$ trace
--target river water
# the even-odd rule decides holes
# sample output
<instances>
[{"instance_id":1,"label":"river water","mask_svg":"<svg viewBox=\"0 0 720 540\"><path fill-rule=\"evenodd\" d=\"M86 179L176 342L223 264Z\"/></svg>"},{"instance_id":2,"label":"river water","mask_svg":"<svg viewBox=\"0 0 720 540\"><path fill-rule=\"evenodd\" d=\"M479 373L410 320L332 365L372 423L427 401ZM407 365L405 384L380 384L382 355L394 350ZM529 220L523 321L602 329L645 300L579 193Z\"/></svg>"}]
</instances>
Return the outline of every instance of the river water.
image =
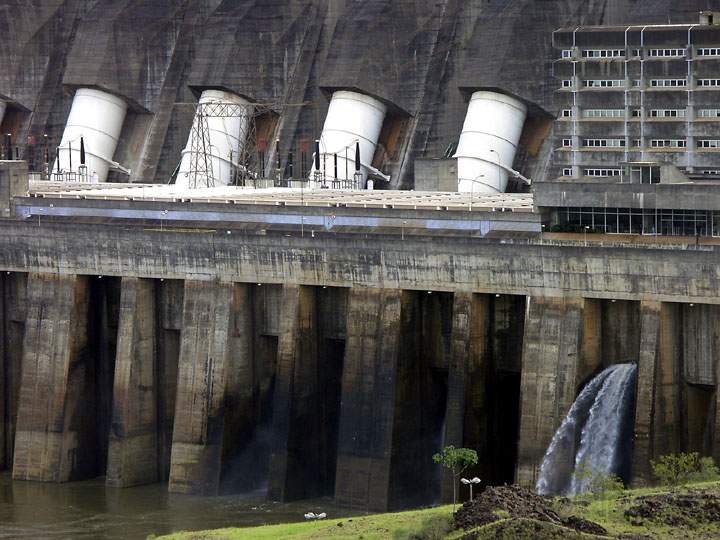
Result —
<instances>
[{"instance_id":1,"label":"river water","mask_svg":"<svg viewBox=\"0 0 720 540\"><path fill-rule=\"evenodd\" d=\"M185 530L196 530L235 526L248 526L296 521L304 521L303 514L309 511L327 513L329 518L355 515L350 511L334 507L330 498L287 503L273 503L265 500L262 492L244 495L205 497L169 494L165 483L123 489L106 487L102 478L86 481L58 484L12 481L9 473L1 473L0 478L0 539L12 538L55 539L143 539L152 534L160 535Z\"/></svg>"}]
</instances>

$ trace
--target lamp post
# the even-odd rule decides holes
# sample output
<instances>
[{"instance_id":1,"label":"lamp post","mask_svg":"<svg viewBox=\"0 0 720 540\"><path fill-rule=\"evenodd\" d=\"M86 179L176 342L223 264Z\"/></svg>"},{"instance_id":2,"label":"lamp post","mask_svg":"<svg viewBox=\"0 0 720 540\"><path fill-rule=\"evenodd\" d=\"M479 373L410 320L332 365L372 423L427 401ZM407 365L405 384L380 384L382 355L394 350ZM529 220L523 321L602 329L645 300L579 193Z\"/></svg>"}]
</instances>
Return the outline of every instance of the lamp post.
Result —
<instances>
[{"instance_id":1,"label":"lamp post","mask_svg":"<svg viewBox=\"0 0 720 540\"><path fill-rule=\"evenodd\" d=\"M586 225L584 228L584 242L586 248L587 246L587 235L589 228L590 227Z\"/></svg>"},{"instance_id":2,"label":"lamp post","mask_svg":"<svg viewBox=\"0 0 720 540\"><path fill-rule=\"evenodd\" d=\"M463 478L461 478L461 482L464 484L469 486L470 492L470 499L472 502L473 498L473 485L481 483L481 479L477 478L479 477L475 477L471 479Z\"/></svg>"}]
</instances>

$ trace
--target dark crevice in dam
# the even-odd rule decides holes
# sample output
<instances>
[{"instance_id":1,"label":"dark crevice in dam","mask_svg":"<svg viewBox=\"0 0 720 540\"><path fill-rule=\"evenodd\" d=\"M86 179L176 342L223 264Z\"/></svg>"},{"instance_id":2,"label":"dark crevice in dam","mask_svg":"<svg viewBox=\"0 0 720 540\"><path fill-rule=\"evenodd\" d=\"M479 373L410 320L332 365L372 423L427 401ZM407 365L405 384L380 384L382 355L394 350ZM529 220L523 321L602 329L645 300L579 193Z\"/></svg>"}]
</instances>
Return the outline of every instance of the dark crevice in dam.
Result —
<instances>
[{"instance_id":1,"label":"dark crevice in dam","mask_svg":"<svg viewBox=\"0 0 720 540\"><path fill-rule=\"evenodd\" d=\"M391 461L391 486L390 505L394 508L427 504L435 500L439 491L441 476L440 468L430 457L441 449L443 427L445 414L448 378L446 353L451 330L452 295L437 293L406 292L403 299L400 338L401 347L398 361L394 410L393 449Z\"/></svg>"}]
</instances>

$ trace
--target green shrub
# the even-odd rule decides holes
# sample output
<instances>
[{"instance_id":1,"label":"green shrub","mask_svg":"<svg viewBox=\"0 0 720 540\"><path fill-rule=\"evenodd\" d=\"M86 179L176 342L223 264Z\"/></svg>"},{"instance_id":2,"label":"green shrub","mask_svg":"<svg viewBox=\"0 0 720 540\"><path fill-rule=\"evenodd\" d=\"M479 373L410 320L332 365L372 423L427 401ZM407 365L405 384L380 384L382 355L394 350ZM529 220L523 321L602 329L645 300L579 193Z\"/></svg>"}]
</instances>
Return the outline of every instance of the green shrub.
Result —
<instances>
[{"instance_id":1,"label":"green shrub","mask_svg":"<svg viewBox=\"0 0 720 540\"><path fill-rule=\"evenodd\" d=\"M604 499L625 489L624 483L618 476L598 471L594 469L586 463L580 463L574 475L580 480L587 482L588 490L588 494L595 499Z\"/></svg>"},{"instance_id":2,"label":"green shrub","mask_svg":"<svg viewBox=\"0 0 720 540\"><path fill-rule=\"evenodd\" d=\"M663 455L656 460L651 461L653 473L660 483L671 487L682 486L692 481L696 481L700 477L718 475L718 470L711 458L701 458L697 452L683 453Z\"/></svg>"},{"instance_id":3,"label":"green shrub","mask_svg":"<svg viewBox=\"0 0 720 540\"><path fill-rule=\"evenodd\" d=\"M712 457L704 457L700 459L700 466L698 471L692 475L691 480L695 482L701 482L718 480L720 477L720 469L715 463Z\"/></svg>"}]
</instances>

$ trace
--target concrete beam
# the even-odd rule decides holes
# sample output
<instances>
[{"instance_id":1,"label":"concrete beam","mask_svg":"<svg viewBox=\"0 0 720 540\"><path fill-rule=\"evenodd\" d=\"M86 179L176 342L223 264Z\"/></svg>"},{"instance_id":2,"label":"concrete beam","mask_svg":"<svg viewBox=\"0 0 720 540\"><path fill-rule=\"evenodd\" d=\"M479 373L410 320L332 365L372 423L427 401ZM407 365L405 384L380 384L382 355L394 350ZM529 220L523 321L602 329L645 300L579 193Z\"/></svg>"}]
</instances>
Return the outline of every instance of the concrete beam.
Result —
<instances>
[{"instance_id":1,"label":"concrete beam","mask_svg":"<svg viewBox=\"0 0 720 540\"><path fill-rule=\"evenodd\" d=\"M47 274L31 274L28 284L28 310L24 343L22 376L15 443L13 479L62 482L83 477L92 473L96 458L94 445L87 440L95 431L95 419L84 403L90 359L87 354L87 330L88 286L86 278L75 276L62 276Z\"/></svg>"},{"instance_id":2,"label":"concrete beam","mask_svg":"<svg viewBox=\"0 0 720 540\"><path fill-rule=\"evenodd\" d=\"M428 241L427 237L380 235L369 237L329 233L289 237L235 232L229 235L224 230L166 231L136 227L40 222L9 221L3 223L0 238L0 271L32 271L69 273L175 279L219 279L235 282L273 284L291 283L309 285L510 294L560 297L577 295L579 290L587 298L670 301L719 304L720 277L706 269L720 266L720 251L704 245L687 249L637 247L583 246L576 242L565 245L503 243L464 238L444 238L442 242Z\"/></svg>"},{"instance_id":3,"label":"concrete beam","mask_svg":"<svg viewBox=\"0 0 720 540\"><path fill-rule=\"evenodd\" d=\"M348 323L344 365L335 490L335 500L340 505L371 511L385 511L390 505L391 460L393 447L397 366L400 343L402 292L398 290L350 289L348 301Z\"/></svg>"},{"instance_id":4,"label":"concrete beam","mask_svg":"<svg viewBox=\"0 0 720 540\"><path fill-rule=\"evenodd\" d=\"M317 333L315 292L313 288L290 285L283 288L283 300L281 309L274 396L272 430L272 444L268 483L268 499L281 501L308 498L321 494L319 479L320 471L321 425L319 383Z\"/></svg>"},{"instance_id":5,"label":"concrete beam","mask_svg":"<svg viewBox=\"0 0 720 540\"><path fill-rule=\"evenodd\" d=\"M158 478L157 373L155 322L155 293L153 281L125 277L122 281L113 392L113 408L109 444L107 484L116 487L124 487L155 482Z\"/></svg>"},{"instance_id":6,"label":"concrete beam","mask_svg":"<svg viewBox=\"0 0 720 540\"><path fill-rule=\"evenodd\" d=\"M528 301L523 347L521 383L521 412L516 479L518 484L534 488L543 456L555 432L574 401L581 382L584 351L589 347L585 345L585 300L581 298L559 299L532 297Z\"/></svg>"},{"instance_id":7,"label":"concrete beam","mask_svg":"<svg viewBox=\"0 0 720 540\"><path fill-rule=\"evenodd\" d=\"M210 495L218 493L220 481L222 444L225 412L225 393L229 353L228 349L233 291L231 283L208 281L186 281L184 290L183 321L180 350L176 404L169 482L169 492Z\"/></svg>"}]
</instances>

